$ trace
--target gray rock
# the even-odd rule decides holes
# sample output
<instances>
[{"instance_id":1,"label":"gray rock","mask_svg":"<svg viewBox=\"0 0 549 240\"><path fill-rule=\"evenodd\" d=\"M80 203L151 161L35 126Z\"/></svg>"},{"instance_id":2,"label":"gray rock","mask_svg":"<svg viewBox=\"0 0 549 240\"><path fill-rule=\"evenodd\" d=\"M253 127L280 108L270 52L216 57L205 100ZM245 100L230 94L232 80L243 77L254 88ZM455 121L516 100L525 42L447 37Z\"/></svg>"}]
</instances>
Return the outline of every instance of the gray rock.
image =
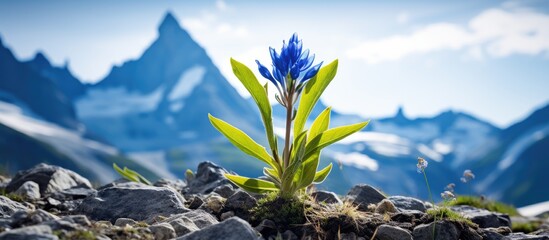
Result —
<instances>
[{"instance_id":1,"label":"gray rock","mask_svg":"<svg viewBox=\"0 0 549 240\"><path fill-rule=\"evenodd\" d=\"M64 201L83 199L87 197L96 193L97 191L94 189L85 188L79 187L74 187L76 188L72 188L66 189L56 192L49 194L49 197L57 200Z\"/></svg>"},{"instance_id":2,"label":"gray rock","mask_svg":"<svg viewBox=\"0 0 549 240\"><path fill-rule=\"evenodd\" d=\"M35 225L37 226L32 226L20 228L13 230L4 232L0 234L0 240L58 240L58 236L52 235L52 230L49 226L43 225Z\"/></svg>"},{"instance_id":3,"label":"gray rock","mask_svg":"<svg viewBox=\"0 0 549 240\"><path fill-rule=\"evenodd\" d=\"M235 213L232 211L227 211L229 212L225 212L221 214L220 219L222 221L226 220L227 219L235 216Z\"/></svg>"},{"instance_id":4,"label":"gray rock","mask_svg":"<svg viewBox=\"0 0 549 240\"><path fill-rule=\"evenodd\" d=\"M128 183L119 185L113 187L102 189L95 194L87 197L78 207L74 212L86 215L93 220L106 220L112 222L119 218L130 218L139 221L148 220L160 215L164 216L168 216L172 214L182 213L190 211L184 205L184 198L174 190L170 188L149 186L137 183Z\"/></svg>"},{"instance_id":5,"label":"gray rock","mask_svg":"<svg viewBox=\"0 0 549 240\"><path fill-rule=\"evenodd\" d=\"M221 167L211 162L207 161L199 164L197 171L194 177L188 184L188 193L195 193L206 194L212 192L216 187L227 184L230 184L229 180L224 177L224 174L229 173L228 171Z\"/></svg>"},{"instance_id":6,"label":"gray rock","mask_svg":"<svg viewBox=\"0 0 549 240\"><path fill-rule=\"evenodd\" d=\"M204 204L201 205L200 209L215 213L216 214L220 213L224 206L225 199L215 194L216 195L211 195L206 199Z\"/></svg>"},{"instance_id":7,"label":"gray rock","mask_svg":"<svg viewBox=\"0 0 549 240\"><path fill-rule=\"evenodd\" d=\"M213 191L213 192L219 194L220 196L224 198L228 198L234 194L235 192L235 190L231 184L226 184L216 187Z\"/></svg>"},{"instance_id":8,"label":"gray rock","mask_svg":"<svg viewBox=\"0 0 549 240\"><path fill-rule=\"evenodd\" d=\"M60 219L62 220L80 225L80 226L84 226L88 227L91 226L91 223L85 215L68 215L70 216L65 216Z\"/></svg>"},{"instance_id":9,"label":"gray rock","mask_svg":"<svg viewBox=\"0 0 549 240\"><path fill-rule=\"evenodd\" d=\"M462 214L465 217L477 224L482 228L488 228L493 227L491 228L504 227L511 227L511 222L509 216L505 214L497 213L488 211L483 209L479 209L471 206L455 206L451 208L452 210Z\"/></svg>"},{"instance_id":10,"label":"gray rock","mask_svg":"<svg viewBox=\"0 0 549 240\"><path fill-rule=\"evenodd\" d=\"M92 187L89 180L72 171L56 166L41 163L30 169L18 172L12 180L6 187L6 192L14 192L26 182L30 181L38 183L41 195L46 195L47 193L51 193L75 187L82 187L91 189Z\"/></svg>"},{"instance_id":11,"label":"gray rock","mask_svg":"<svg viewBox=\"0 0 549 240\"><path fill-rule=\"evenodd\" d=\"M198 226L190 219L184 216L180 216L179 218L169 221L169 223L173 228L176 234L176 236L182 236L191 232L193 232L199 230Z\"/></svg>"},{"instance_id":12,"label":"gray rock","mask_svg":"<svg viewBox=\"0 0 549 240\"><path fill-rule=\"evenodd\" d=\"M391 201L387 199L383 199L382 201L378 203L375 209L375 212L380 214L391 213L396 213L397 211L396 207L395 206Z\"/></svg>"},{"instance_id":13,"label":"gray rock","mask_svg":"<svg viewBox=\"0 0 549 240\"><path fill-rule=\"evenodd\" d=\"M160 179L153 184L153 185L159 187L170 187L179 192L183 191L183 190L187 185L188 184L184 181L180 179L175 180L169 179Z\"/></svg>"},{"instance_id":14,"label":"gray rock","mask_svg":"<svg viewBox=\"0 0 549 240\"><path fill-rule=\"evenodd\" d=\"M190 199L190 201L189 208L192 209L198 209L204 202L200 197L196 196L195 196Z\"/></svg>"},{"instance_id":15,"label":"gray rock","mask_svg":"<svg viewBox=\"0 0 549 240\"><path fill-rule=\"evenodd\" d=\"M221 237L226 240L255 240L259 239L259 238L255 231L249 224L249 223L237 217L233 217L222 222L191 233L176 239L181 240L191 240L214 239L218 239Z\"/></svg>"},{"instance_id":16,"label":"gray rock","mask_svg":"<svg viewBox=\"0 0 549 240\"><path fill-rule=\"evenodd\" d=\"M251 195L246 192L242 191L237 191L237 192L228 198L225 203L225 209L232 210L237 211L235 212L247 211L252 208L256 206L257 206L257 200L251 196Z\"/></svg>"},{"instance_id":17,"label":"gray rock","mask_svg":"<svg viewBox=\"0 0 549 240\"><path fill-rule=\"evenodd\" d=\"M255 230L259 232L264 236L276 235L278 233L278 229L276 225L276 223L271 220L267 219L265 219L261 221L260 224L255 227Z\"/></svg>"},{"instance_id":18,"label":"gray rock","mask_svg":"<svg viewBox=\"0 0 549 240\"><path fill-rule=\"evenodd\" d=\"M521 233L512 233L507 236L504 237L503 240L549 240L549 236L545 236L533 235Z\"/></svg>"},{"instance_id":19,"label":"gray rock","mask_svg":"<svg viewBox=\"0 0 549 240\"><path fill-rule=\"evenodd\" d=\"M399 227L384 224L378 227L377 230L376 238L380 240L412 240L412 236L409 231Z\"/></svg>"},{"instance_id":20,"label":"gray rock","mask_svg":"<svg viewBox=\"0 0 549 240\"><path fill-rule=\"evenodd\" d=\"M138 223L134 220L129 218L119 218L115 221L114 226L123 227L125 227L127 225L132 226Z\"/></svg>"},{"instance_id":21,"label":"gray rock","mask_svg":"<svg viewBox=\"0 0 549 240\"><path fill-rule=\"evenodd\" d=\"M317 201L315 202L322 202L331 204L333 203L338 204L342 204L342 202L337 195L333 192L325 191L322 190L314 192L310 195Z\"/></svg>"},{"instance_id":22,"label":"gray rock","mask_svg":"<svg viewBox=\"0 0 549 240\"><path fill-rule=\"evenodd\" d=\"M287 240L297 240L299 239L295 233L290 230L286 230L282 235L282 239ZM341 238L341 240L345 239L343 238Z\"/></svg>"},{"instance_id":23,"label":"gray rock","mask_svg":"<svg viewBox=\"0 0 549 240\"><path fill-rule=\"evenodd\" d=\"M29 210L27 207L4 196L0 196L0 217L9 217L16 212L22 210L24 211Z\"/></svg>"},{"instance_id":24,"label":"gray rock","mask_svg":"<svg viewBox=\"0 0 549 240\"><path fill-rule=\"evenodd\" d=\"M460 231L455 225L450 222L446 221L437 221L436 223L422 224L414 228L412 236L414 240L433 240L433 226L435 226L435 239L454 240L458 240L460 236Z\"/></svg>"},{"instance_id":25,"label":"gray rock","mask_svg":"<svg viewBox=\"0 0 549 240\"><path fill-rule=\"evenodd\" d=\"M415 210L423 212L425 212L427 208L424 203L424 202L418 199L410 197L400 196L391 196L388 198L398 209L405 210Z\"/></svg>"},{"instance_id":26,"label":"gray rock","mask_svg":"<svg viewBox=\"0 0 549 240\"><path fill-rule=\"evenodd\" d=\"M368 204L376 204L386 198L381 192L369 185L363 184L358 184L353 187L349 192L346 197L347 199L352 200L353 204L358 205L358 209L362 211L368 211Z\"/></svg>"},{"instance_id":27,"label":"gray rock","mask_svg":"<svg viewBox=\"0 0 549 240\"><path fill-rule=\"evenodd\" d=\"M196 225L198 227L201 229L215 224L219 223L218 221L215 217L208 213L202 210L197 210L189 212L180 215L182 215L186 217L193 221Z\"/></svg>"},{"instance_id":28,"label":"gray rock","mask_svg":"<svg viewBox=\"0 0 549 240\"><path fill-rule=\"evenodd\" d=\"M24 226L35 225L40 224L47 221L57 220L61 219L60 218L52 214L41 209L37 209L37 210L31 212L23 211L19 211L15 213L11 216L11 221L12 221L11 225L14 227L19 227Z\"/></svg>"},{"instance_id":29,"label":"gray rock","mask_svg":"<svg viewBox=\"0 0 549 240\"><path fill-rule=\"evenodd\" d=\"M150 228L149 229L152 233L154 236L155 240L166 240L171 239L177 237L176 233L172 226L170 224L166 223L159 223L148 227Z\"/></svg>"},{"instance_id":30,"label":"gray rock","mask_svg":"<svg viewBox=\"0 0 549 240\"><path fill-rule=\"evenodd\" d=\"M339 234L339 239L342 240L357 240L357 237L355 233L353 232L349 232L351 233L343 233ZM297 238L298 237L294 238L297 239Z\"/></svg>"},{"instance_id":31,"label":"gray rock","mask_svg":"<svg viewBox=\"0 0 549 240\"><path fill-rule=\"evenodd\" d=\"M32 181L28 181L24 183L14 192L14 193L19 195L28 200L34 201L40 199L41 196L40 193L39 185L36 183Z\"/></svg>"}]
</instances>

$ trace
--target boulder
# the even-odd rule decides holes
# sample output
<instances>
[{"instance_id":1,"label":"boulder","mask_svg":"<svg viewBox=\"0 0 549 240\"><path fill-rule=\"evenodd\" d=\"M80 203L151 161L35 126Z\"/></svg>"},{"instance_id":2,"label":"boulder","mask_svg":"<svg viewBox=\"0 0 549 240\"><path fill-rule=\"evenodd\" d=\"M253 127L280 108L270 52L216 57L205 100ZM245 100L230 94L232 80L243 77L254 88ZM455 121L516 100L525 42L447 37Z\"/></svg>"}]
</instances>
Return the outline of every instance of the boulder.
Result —
<instances>
[{"instance_id":1,"label":"boulder","mask_svg":"<svg viewBox=\"0 0 549 240\"><path fill-rule=\"evenodd\" d=\"M14 193L19 195L24 198L24 199L33 201L36 200L40 199L41 195L40 194L40 189L38 184L32 181L28 181L24 183L14 192Z\"/></svg>"},{"instance_id":2,"label":"boulder","mask_svg":"<svg viewBox=\"0 0 549 240\"><path fill-rule=\"evenodd\" d=\"M423 212L425 212L427 208L424 203L424 202L418 199L410 197L402 196L392 196L388 198L399 210L415 210Z\"/></svg>"},{"instance_id":3,"label":"boulder","mask_svg":"<svg viewBox=\"0 0 549 240\"><path fill-rule=\"evenodd\" d=\"M214 239L218 239L222 238L226 240L255 240L259 239L259 238L254 229L250 225L249 223L237 217L233 217L226 220L222 222L188 234L176 239L181 240L193 240Z\"/></svg>"},{"instance_id":4,"label":"boulder","mask_svg":"<svg viewBox=\"0 0 549 240\"><path fill-rule=\"evenodd\" d=\"M189 193L198 194L206 194L212 192L215 188L226 184L230 184L229 180L224 177L224 174L229 173L228 171L221 167L211 162L207 161L199 164L197 171L194 177L189 181L187 191Z\"/></svg>"},{"instance_id":5,"label":"boulder","mask_svg":"<svg viewBox=\"0 0 549 240\"><path fill-rule=\"evenodd\" d=\"M106 220L113 223L119 218L130 218L138 221L142 221L152 219L157 216L168 216L172 214L184 213L189 211L184 205L185 200L181 195L171 188L150 186L138 183L126 183L103 189L92 195L87 197L78 207L74 212L87 215L91 220Z\"/></svg>"},{"instance_id":6,"label":"boulder","mask_svg":"<svg viewBox=\"0 0 549 240\"><path fill-rule=\"evenodd\" d=\"M497 213L486 210L464 205L465 206L455 206L451 207L452 210L461 214L465 217L469 219L473 222L479 225L479 227L484 228L510 227L511 227L511 222L509 216L505 214Z\"/></svg>"},{"instance_id":7,"label":"boulder","mask_svg":"<svg viewBox=\"0 0 549 240\"><path fill-rule=\"evenodd\" d=\"M183 190L187 185L188 184L184 181L180 179L174 180L170 179L166 179L162 178L164 179L160 179L153 184L154 186L161 187L170 187L179 192L183 191Z\"/></svg>"},{"instance_id":8,"label":"boulder","mask_svg":"<svg viewBox=\"0 0 549 240\"><path fill-rule=\"evenodd\" d=\"M20 188L25 182L31 181L39 184L40 194L43 195L75 187L82 187L91 189L92 187L89 180L72 171L56 166L41 163L30 169L18 172L12 180L6 187L6 192L13 192Z\"/></svg>"},{"instance_id":9,"label":"boulder","mask_svg":"<svg viewBox=\"0 0 549 240\"><path fill-rule=\"evenodd\" d=\"M157 240L165 240L172 239L176 237L177 237L175 231L171 225L167 223L159 223L148 227L150 228L149 229L152 233L154 235L154 239Z\"/></svg>"},{"instance_id":10,"label":"boulder","mask_svg":"<svg viewBox=\"0 0 549 240\"><path fill-rule=\"evenodd\" d=\"M358 205L358 209L362 211L368 211L368 205L372 204L376 204L385 199L385 196L379 191L373 187L369 185L363 184L358 184L353 187L349 192L346 197L347 199L352 201L354 205Z\"/></svg>"},{"instance_id":11,"label":"boulder","mask_svg":"<svg viewBox=\"0 0 549 240\"><path fill-rule=\"evenodd\" d=\"M38 225L34 226L25 227L9 231L1 233L0 236L0 240L58 240L58 236L52 235L52 230L49 226L45 225Z\"/></svg>"},{"instance_id":12,"label":"boulder","mask_svg":"<svg viewBox=\"0 0 549 240\"><path fill-rule=\"evenodd\" d=\"M122 227L126 227L126 225L132 226L138 223L134 220L129 218L119 218L115 221L114 226Z\"/></svg>"},{"instance_id":13,"label":"boulder","mask_svg":"<svg viewBox=\"0 0 549 240\"><path fill-rule=\"evenodd\" d=\"M391 213L395 213L398 211L395 206L390 200L384 199L382 201L378 203L375 209L375 212L380 214Z\"/></svg>"},{"instance_id":14,"label":"boulder","mask_svg":"<svg viewBox=\"0 0 549 240\"><path fill-rule=\"evenodd\" d=\"M213 192L218 194L222 197L224 198L228 198L234 194L235 192L235 191L234 187L230 184L227 184L216 187L213 191Z\"/></svg>"},{"instance_id":15,"label":"boulder","mask_svg":"<svg viewBox=\"0 0 549 240\"><path fill-rule=\"evenodd\" d=\"M251 196L251 195L246 192L242 191L237 191L237 192L228 198L225 203L225 208L223 208L227 211L234 211L235 215L246 220L249 220L249 210L257 206L257 200Z\"/></svg>"},{"instance_id":16,"label":"boulder","mask_svg":"<svg viewBox=\"0 0 549 240\"><path fill-rule=\"evenodd\" d=\"M176 219L181 218L185 218L190 220L200 229L213 225L218 223L218 220L213 216L209 213L203 210L196 210L192 211L180 214L174 215L162 221L163 222L170 222Z\"/></svg>"},{"instance_id":17,"label":"boulder","mask_svg":"<svg viewBox=\"0 0 549 240\"><path fill-rule=\"evenodd\" d=\"M433 240L433 228L435 225L435 236L434 234L435 239L454 240L458 240L460 236L460 231L455 225L448 221L442 220L444 221L437 221L436 223L422 224L415 227L412 234L414 240Z\"/></svg>"},{"instance_id":18,"label":"boulder","mask_svg":"<svg viewBox=\"0 0 549 240\"><path fill-rule=\"evenodd\" d=\"M334 203L338 204L342 204L342 202L337 195L333 192L325 191L322 190L314 192L310 195L315 199L316 202L322 202L331 204Z\"/></svg>"},{"instance_id":19,"label":"boulder","mask_svg":"<svg viewBox=\"0 0 549 240\"><path fill-rule=\"evenodd\" d=\"M9 217L16 212L21 210L25 211L29 209L25 206L8 198L4 196L0 196L0 217Z\"/></svg>"},{"instance_id":20,"label":"boulder","mask_svg":"<svg viewBox=\"0 0 549 240\"><path fill-rule=\"evenodd\" d=\"M52 214L41 209L37 209L37 210L31 212L23 211L19 211L15 213L11 216L11 223L12 227L17 227L35 225L40 224L47 221L55 220L59 220L60 218Z\"/></svg>"},{"instance_id":21,"label":"boulder","mask_svg":"<svg viewBox=\"0 0 549 240\"><path fill-rule=\"evenodd\" d=\"M379 226L377 229L376 239L383 240L412 240L412 236L409 231L399 227L384 224L384 225Z\"/></svg>"}]
</instances>

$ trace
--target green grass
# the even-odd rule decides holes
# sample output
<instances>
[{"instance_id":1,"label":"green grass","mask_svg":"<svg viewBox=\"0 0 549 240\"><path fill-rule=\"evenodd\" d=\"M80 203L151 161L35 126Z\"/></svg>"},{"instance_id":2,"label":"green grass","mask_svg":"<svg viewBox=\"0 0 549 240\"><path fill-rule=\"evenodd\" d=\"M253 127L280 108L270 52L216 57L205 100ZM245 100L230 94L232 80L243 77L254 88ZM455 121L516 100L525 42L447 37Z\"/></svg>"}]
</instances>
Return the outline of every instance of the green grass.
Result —
<instances>
[{"instance_id":1,"label":"green grass","mask_svg":"<svg viewBox=\"0 0 549 240\"><path fill-rule=\"evenodd\" d=\"M510 216L520 216L517 210L514 206L508 205L500 202L483 199L479 197L471 196L458 196L456 200L450 203L450 205L467 205L491 211L496 212L507 214Z\"/></svg>"},{"instance_id":2,"label":"green grass","mask_svg":"<svg viewBox=\"0 0 549 240\"><path fill-rule=\"evenodd\" d=\"M434 218L438 220L444 219L464 223L470 226L475 226L477 225L470 220L462 216L461 214L457 213L446 207L439 207L439 208L427 210L427 214Z\"/></svg>"},{"instance_id":3,"label":"green grass","mask_svg":"<svg viewBox=\"0 0 549 240\"><path fill-rule=\"evenodd\" d=\"M512 225L512 231L515 232L519 232L530 233L539 229L540 225L540 223L538 222L528 222L524 223L518 222L513 222Z\"/></svg>"}]
</instances>

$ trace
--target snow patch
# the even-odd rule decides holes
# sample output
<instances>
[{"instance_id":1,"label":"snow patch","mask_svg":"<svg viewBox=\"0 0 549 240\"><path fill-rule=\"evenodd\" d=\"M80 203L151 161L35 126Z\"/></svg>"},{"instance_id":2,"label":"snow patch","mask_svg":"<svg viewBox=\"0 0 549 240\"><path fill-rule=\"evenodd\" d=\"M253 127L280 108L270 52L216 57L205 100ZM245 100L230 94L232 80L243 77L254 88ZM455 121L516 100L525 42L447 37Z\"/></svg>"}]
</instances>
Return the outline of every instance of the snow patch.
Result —
<instances>
[{"instance_id":1,"label":"snow patch","mask_svg":"<svg viewBox=\"0 0 549 240\"><path fill-rule=\"evenodd\" d=\"M435 161L440 162L443 160L443 156L437 152L435 151L423 144L419 144L417 147L417 150L426 157L430 159Z\"/></svg>"},{"instance_id":2,"label":"snow patch","mask_svg":"<svg viewBox=\"0 0 549 240\"><path fill-rule=\"evenodd\" d=\"M170 106L170 111L175 113L176 112L180 111L183 108L184 104L182 100L180 101L171 103Z\"/></svg>"},{"instance_id":3,"label":"snow patch","mask_svg":"<svg viewBox=\"0 0 549 240\"><path fill-rule=\"evenodd\" d=\"M333 157L340 162L345 165L353 166L360 169L367 169L371 171L376 171L379 169L379 165L377 161L364 154L358 153L360 152L342 153L338 152L333 154Z\"/></svg>"},{"instance_id":4,"label":"snow patch","mask_svg":"<svg viewBox=\"0 0 549 240\"><path fill-rule=\"evenodd\" d=\"M49 144L61 153L72 159L75 164L87 169L95 174L100 179L104 182L108 182L116 179L116 174L112 170L111 166L103 163L96 157L100 154L103 155L118 155L118 150L114 148L95 141L83 138L80 132L68 130L59 126L58 125L23 115L23 110L16 110L20 107L7 103L2 103L2 114L0 114L0 123L1 123L19 132Z\"/></svg>"},{"instance_id":5,"label":"snow patch","mask_svg":"<svg viewBox=\"0 0 549 240\"><path fill-rule=\"evenodd\" d=\"M192 67L186 71L182 73L177 83L170 93L168 99L171 101L184 98L188 96L192 91L203 79L203 77L206 72L206 68L202 66L198 65Z\"/></svg>"},{"instance_id":6,"label":"snow patch","mask_svg":"<svg viewBox=\"0 0 549 240\"><path fill-rule=\"evenodd\" d=\"M451 145L450 144L446 144L441 141L437 139L438 140L433 141L433 149L437 152L444 155L449 153L452 152L453 149Z\"/></svg>"},{"instance_id":7,"label":"snow patch","mask_svg":"<svg viewBox=\"0 0 549 240\"><path fill-rule=\"evenodd\" d=\"M104 117L115 117L133 113L149 112L155 110L160 102L164 91L164 86L159 86L156 90L148 94L143 94L135 92L129 92L125 87L118 87L106 89L90 89L87 94L87 95L76 101L75 105L79 118Z\"/></svg>"},{"instance_id":8,"label":"snow patch","mask_svg":"<svg viewBox=\"0 0 549 240\"><path fill-rule=\"evenodd\" d=\"M547 202L543 202L535 204L522 207L517 209L519 213L523 216L529 217L533 217L544 213L549 212L549 201L545 201Z\"/></svg>"},{"instance_id":9,"label":"snow patch","mask_svg":"<svg viewBox=\"0 0 549 240\"><path fill-rule=\"evenodd\" d=\"M437 137L440 135L440 131L439 127L434 124L428 123L423 123L418 126L408 127L400 126L396 124L390 123L386 123L376 122L373 126L373 130L377 132L392 134L416 141L426 141Z\"/></svg>"}]
</instances>

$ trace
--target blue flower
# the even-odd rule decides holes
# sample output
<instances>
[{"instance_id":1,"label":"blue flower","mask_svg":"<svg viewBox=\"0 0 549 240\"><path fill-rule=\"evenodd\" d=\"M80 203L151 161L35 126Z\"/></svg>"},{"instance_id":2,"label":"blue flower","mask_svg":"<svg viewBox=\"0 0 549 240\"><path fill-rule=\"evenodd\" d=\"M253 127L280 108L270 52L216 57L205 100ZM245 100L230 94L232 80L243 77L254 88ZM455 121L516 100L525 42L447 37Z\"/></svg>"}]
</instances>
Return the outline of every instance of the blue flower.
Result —
<instances>
[{"instance_id":1,"label":"blue flower","mask_svg":"<svg viewBox=\"0 0 549 240\"><path fill-rule=\"evenodd\" d=\"M428 163L424 158L418 157L418 162L416 166L417 166L417 172L419 173L423 173L425 169L426 167L427 169Z\"/></svg>"},{"instance_id":2,"label":"blue flower","mask_svg":"<svg viewBox=\"0 0 549 240\"><path fill-rule=\"evenodd\" d=\"M272 71L271 71L257 60L258 68L261 75L273 83L277 88L284 101L282 102L286 102L290 96L295 94L293 101L297 100L297 96L301 92L308 80L315 76L318 72L323 62L313 66L315 55L310 53L308 49L304 50L302 41L298 39L297 33L294 33L287 43L283 40L283 45L279 54L274 48L270 47L270 53L272 61Z\"/></svg>"}]
</instances>

